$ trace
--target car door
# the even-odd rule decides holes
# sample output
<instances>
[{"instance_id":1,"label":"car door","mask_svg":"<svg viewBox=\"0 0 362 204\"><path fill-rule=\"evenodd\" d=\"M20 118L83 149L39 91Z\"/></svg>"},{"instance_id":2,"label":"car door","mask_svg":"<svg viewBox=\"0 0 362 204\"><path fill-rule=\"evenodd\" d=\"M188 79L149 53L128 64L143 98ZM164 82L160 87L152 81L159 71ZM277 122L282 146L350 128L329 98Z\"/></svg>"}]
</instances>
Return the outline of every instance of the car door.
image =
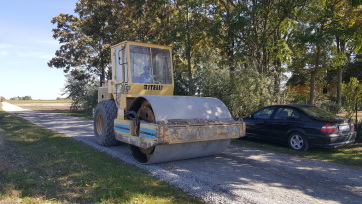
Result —
<instances>
[{"instance_id":1,"label":"car door","mask_svg":"<svg viewBox=\"0 0 362 204\"><path fill-rule=\"evenodd\" d=\"M261 109L253 114L251 115L245 120L247 125L246 130L248 136L259 137L264 137L268 132L265 125L267 124L265 122L270 119L276 107L266 107L262 109Z\"/></svg>"},{"instance_id":2,"label":"car door","mask_svg":"<svg viewBox=\"0 0 362 204\"><path fill-rule=\"evenodd\" d=\"M279 107L276 111L275 109L275 114L270 119L265 122L265 126L268 130L267 138L271 140L286 141L288 140L288 135L290 129L297 128L300 118L300 114L296 109L289 107Z\"/></svg>"}]
</instances>

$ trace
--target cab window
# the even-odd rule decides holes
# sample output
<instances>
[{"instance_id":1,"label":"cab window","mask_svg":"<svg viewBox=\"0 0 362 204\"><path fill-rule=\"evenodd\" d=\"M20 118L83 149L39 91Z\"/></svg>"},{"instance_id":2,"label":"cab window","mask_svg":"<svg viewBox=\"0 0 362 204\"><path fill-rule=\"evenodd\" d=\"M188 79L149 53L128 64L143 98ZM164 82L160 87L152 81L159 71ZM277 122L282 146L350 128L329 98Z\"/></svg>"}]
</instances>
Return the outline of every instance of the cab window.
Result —
<instances>
[{"instance_id":1,"label":"cab window","mask_svg":"<svg viewBox=\"0 0 362 204\"><path fill-rule=\"evenodd\" d=\"M172 77L170 55L170 51L165 49L154 48L132 45L130 45L130 61L132 80L133 83L158 84L172 84Z\"/></svg>"}]
</instances>

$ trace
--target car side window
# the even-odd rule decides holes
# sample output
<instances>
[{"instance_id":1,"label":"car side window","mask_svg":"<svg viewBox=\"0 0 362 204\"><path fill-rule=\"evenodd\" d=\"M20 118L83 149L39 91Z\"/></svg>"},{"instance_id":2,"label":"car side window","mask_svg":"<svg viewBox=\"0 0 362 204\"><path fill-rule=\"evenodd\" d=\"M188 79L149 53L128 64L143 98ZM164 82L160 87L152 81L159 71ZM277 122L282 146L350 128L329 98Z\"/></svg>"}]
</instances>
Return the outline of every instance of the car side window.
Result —
<instances>
[{"instance_id":1,"label":"car side window","mask_svg":"<svg viewBox=\"0 0 362 204\"><path fill-rule=\"evenodd\" d=\"M293 111L292 115L291 113L291 118L294 119L299 119L300 117L300 115L298 111L294 110Z\"/></svg>"},{"instance_id":2,"label":"car side window","mask_svg":"<svg viewBox=\"0 0 362 204\"><path fill-rule=\"evenodd\" d=\"M257 119L269 119L274 111L275 109L275 107L268 107L263 109L262 109L258 111L255 113L254 113L253 117Z\"/></svg>"},{"instance_id":3,"label":"car side window","mask_svg":"<svg viewBox=\"0 0 362 204\"><path fill-rule=\"evenodd\" d=\"M274 119L280 119L284 120L291 119L299 119L300 116L298 112L295 110L291 108L279 108L276 113L274 117Z\"/></svg>"}]
</instances>

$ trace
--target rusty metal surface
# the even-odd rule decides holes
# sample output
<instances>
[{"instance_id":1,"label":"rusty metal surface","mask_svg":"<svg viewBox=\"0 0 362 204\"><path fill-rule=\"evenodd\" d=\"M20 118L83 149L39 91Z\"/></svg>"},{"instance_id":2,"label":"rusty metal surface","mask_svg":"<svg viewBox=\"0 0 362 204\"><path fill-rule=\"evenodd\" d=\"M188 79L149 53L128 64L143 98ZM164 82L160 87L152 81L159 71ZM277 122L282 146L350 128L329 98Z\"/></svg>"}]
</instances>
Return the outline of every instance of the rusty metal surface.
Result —
<instances>
[{"instance_id":1,"label":"rusty metal surface","mask_svg":"<svg viewBox=\"0 0 362 204\"><path fill-rule=\"evenodd\" d=\"M122 120L116 119L114 125L116 139L122 142L146 149L154 146L160 143L161 142L162 144L161 136L159 133L159 125L152 123L142 123L139 131L139 135L133 135L132 132L132 128L135 128L133 121L129 120Z\"/></svg>"},{"instance_id":2,"label":"rusty metal surface","mask_svg":"<svg viewBox=\"0 0 362 204\"><path fill-rule=\"evenodd\" d=\"M165 125L163 130L163 134L164 142L169 144L189 142L204 141L216 140L229 139L239 138L245 135L245 128L243 123L238 123L234 122L229 124L218 124L192 125L188 125L184 126L180 125Z\"/></svg>"},{"instance_id":3,"label":"rusty metal surface","mask_svg":"<svg viewBox=\"0 0 362 204\"><path fill-rule=\"evenodd\" d=\"M193 142L206 141L221 140L238 138L245 135L245 124L241 121L234 121L229 123L213 124L180 125L164 124L159 124L143 122L140 123L139 135L132 135L132 128L135 128L133 121L116 119L114 124L115 133L117 140L143 148L147 148L158 145L165 144L190 143Z\"/></svg>"}]
</instances>

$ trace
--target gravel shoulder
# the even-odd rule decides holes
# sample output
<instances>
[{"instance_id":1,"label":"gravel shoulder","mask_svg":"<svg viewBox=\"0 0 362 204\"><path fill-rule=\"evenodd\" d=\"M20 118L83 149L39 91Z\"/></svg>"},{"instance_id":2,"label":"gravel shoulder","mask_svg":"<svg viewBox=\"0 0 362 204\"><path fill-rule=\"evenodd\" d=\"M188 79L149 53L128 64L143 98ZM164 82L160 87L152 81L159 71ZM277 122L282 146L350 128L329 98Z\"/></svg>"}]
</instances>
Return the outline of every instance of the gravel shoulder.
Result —
<instances>
[{"instance_id":1,"label":"gravel shoulder","mask_svg":"<svg viewBox=\"0 0 362 204\"><path fill-rule=\"evenodd\" d=\"M172 184L182 189L188 194L202 198L207 203L325 203L344 203L353 204L362 203L362 169L325 162L300 158L292 156L244 147L231 145L224 153L216 156L148 165L143 165L134 161L126 144L111 148L99 146L96 142L93 133L93 124L91 120L76 118L59 114L30 111L8 103L4 102L2 108L6 111L21 117L33 123L73 138L105 152L126 162L146 170L156 177Z\"/></svg>"}]
</instances>

